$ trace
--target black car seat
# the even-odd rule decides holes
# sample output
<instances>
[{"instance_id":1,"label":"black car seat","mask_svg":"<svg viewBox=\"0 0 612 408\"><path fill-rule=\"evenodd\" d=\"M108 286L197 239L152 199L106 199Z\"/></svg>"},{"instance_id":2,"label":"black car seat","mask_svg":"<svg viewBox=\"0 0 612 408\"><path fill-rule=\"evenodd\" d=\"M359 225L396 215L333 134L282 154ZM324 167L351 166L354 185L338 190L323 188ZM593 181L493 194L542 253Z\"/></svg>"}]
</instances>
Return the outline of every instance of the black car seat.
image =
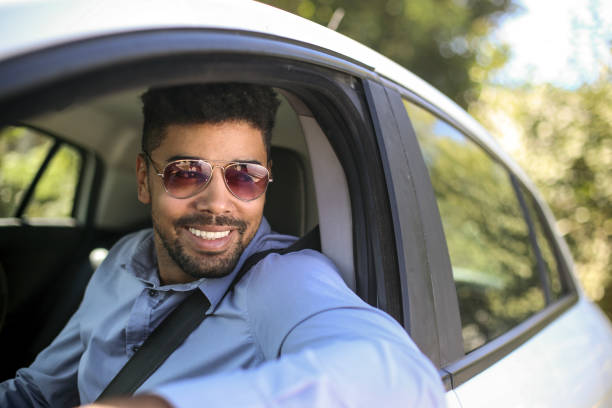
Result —
<instances>
[{"instance_id":1,"label":"black car seat","mask_svg":"<svg viewBox=\"0 0 612 408\"><path fill-rule=\"evenodd\" d=\"M273 182L269 185L267 193L264 214L274 231L297 236L305 235L306 223L306 208L307 204L306 189L306 178L305 167L301 157L298 153L290 149L282 147L272 147L271 150Z\"/></svg>"},{"instance_id":2,"label":"black car seat","mask_svg":"<svg viewBox=\"0 0 612 408\"><path fill-rule=\"evenodd\" d=\"M0 263L0 331L1 333L4 322L5 316L7 312L8 304L8 292L6 276L5 271Z\"/></svg>"}]
</instances>

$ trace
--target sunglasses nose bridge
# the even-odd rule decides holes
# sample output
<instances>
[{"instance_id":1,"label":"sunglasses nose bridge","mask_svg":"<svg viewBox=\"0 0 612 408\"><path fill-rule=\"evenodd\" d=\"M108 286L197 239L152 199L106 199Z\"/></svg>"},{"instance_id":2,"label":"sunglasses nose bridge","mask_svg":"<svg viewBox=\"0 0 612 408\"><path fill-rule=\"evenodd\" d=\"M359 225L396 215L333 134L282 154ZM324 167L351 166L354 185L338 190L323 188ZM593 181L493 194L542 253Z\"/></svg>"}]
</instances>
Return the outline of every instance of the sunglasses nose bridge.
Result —
<instances>
[{"instance_id":1,"label":"sunglasses nose bridge","mask_svg":"<svg viewBox=\"0 0 612 408\"><path fill-rule=\"evenodd\" d=\"M227 164L217 164L209 162L208 161L209 167L210 165L211 171L210 176L207 182L205 187L208 187L213 181L215 170L218 167L221 173L220 176L225 188L229 189L229 187L227 183L225 175L225 171L227 166Z\"/></svg>"},{"instance_id":2,"label":"sunglasses nose bridge","mask_svg":"<svg viewBox=\"0 0 612 408\"><path fill-rule=\"evenodd\" d=\"M212 179L214 174L215 168L219 168L220 169L222 178L225 180L225 171L228 164L217 164L209 162L208 164L210 165L211 169L211 175L209 181L209 183Z\"/></svg>"}]
</instances>

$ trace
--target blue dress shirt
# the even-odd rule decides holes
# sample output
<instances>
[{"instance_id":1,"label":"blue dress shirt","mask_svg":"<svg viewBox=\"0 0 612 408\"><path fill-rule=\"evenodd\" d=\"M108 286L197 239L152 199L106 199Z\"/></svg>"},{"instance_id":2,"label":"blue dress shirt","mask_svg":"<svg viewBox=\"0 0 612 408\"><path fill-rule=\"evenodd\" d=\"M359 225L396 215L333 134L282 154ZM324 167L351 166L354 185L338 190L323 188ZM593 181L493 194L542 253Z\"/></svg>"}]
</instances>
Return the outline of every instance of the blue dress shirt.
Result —
<instances>
[{"instance_id":1,"label":"blue dress shirt","mask_svg":"<svg viewBox=\"0 0 612 408\"><path fill-rule=\"evenodd\" d=\"M0 384L0 407L46 406L65 407L93 401L168 313L193 290L202 290L211 302L210 312L218 305L214 314L208 317L141 387L138 392L152 392L162 396L176 407L371 407L376 406L427 407L444 405L444 395L438 372L417 348L400 325L383 312L366 304L347 287L328 258L316 251L308 250L283 255L271 254L258 263L219 304L233 277L250 254L269 249L289 246L296 238L271 232L268 222L263 219L258 231L243 253L234 271L224 278L200 280L186 284L160 285L152 230L144 230L125 237L116 244L92 277L79 308L52 344L40 353L30 367L19 370L15 379Z\"/></svg>"}]
</instances>

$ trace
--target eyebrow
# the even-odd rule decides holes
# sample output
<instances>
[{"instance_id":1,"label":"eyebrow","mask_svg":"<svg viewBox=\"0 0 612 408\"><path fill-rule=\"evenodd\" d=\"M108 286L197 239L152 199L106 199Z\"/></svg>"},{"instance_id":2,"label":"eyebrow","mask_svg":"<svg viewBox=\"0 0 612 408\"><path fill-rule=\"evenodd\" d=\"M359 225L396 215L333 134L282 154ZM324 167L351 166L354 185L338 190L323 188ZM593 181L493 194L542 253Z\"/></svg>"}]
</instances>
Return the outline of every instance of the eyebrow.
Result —
<instances>
[{"instance_id":1,"label":"eyebrow","mask_svg":"<svg viewBox=\"0 0 612 408\"><path fill-rule=\"evenodd\" d=\"M185 155L176 155L169 157L166 161L166 163L168 163L179 160L201 160L208 161L206 160L201 157ZM233 160L229 160L226 162L236 162L263 165L260 161L253 159L235 159ZM213 162L218 161L216 160L210 160ZM224 160L218 160L220 161L226 161Z\"/></svg>"}]
</instances>

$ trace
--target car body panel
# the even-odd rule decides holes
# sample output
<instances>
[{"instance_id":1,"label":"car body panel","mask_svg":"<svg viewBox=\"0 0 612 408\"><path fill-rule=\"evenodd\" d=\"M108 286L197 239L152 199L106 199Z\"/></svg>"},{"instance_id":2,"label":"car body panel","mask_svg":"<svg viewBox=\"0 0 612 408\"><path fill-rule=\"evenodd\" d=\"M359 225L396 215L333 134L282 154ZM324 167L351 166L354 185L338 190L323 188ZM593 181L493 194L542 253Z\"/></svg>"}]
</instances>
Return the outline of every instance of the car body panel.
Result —
<instances>
[{"instance_id":1,"label":"car body panel","mask_svg":"<svg viewBox=\"0 0 612 408\"><path fill-rule=\"evenodd\" d=\"M598 308L582 298L571 308L520 347L506 357L455 389L463 407L537 407L546 406L575 408L584 407L605 407L612 406L612 344L610 334L610 323Z\"/></svg>"}]
</instances>

